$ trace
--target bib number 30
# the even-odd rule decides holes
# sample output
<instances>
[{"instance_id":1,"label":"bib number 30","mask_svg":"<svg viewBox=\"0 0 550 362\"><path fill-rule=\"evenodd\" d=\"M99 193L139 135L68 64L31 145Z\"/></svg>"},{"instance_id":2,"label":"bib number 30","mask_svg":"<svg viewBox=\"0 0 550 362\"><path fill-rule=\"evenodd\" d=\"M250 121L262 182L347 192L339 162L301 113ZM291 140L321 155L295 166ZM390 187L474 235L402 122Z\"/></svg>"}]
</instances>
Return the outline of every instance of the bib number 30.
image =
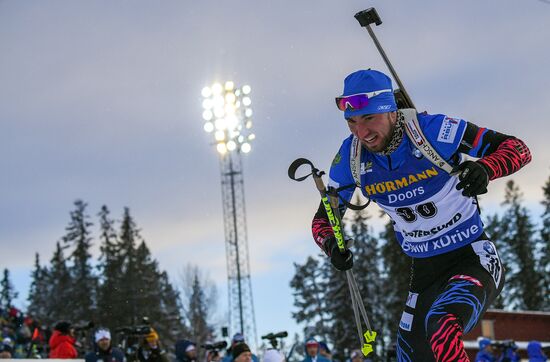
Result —
<instances>
[{"instance_id":1,"label":"bib number 30","mask_svg":"<svg viewBox=\"0 0 550 362\"><path fill-rule=\"evenodd\" d=\"M417 215L420 215L421 217L426 219L434 217L437 213L437 208L433 202L427 202L429 203L419 204L413 209L409 207L402 207L396 208L396 213L406 222L411 223L417 220Z\"/></svg>"}]
</instances>

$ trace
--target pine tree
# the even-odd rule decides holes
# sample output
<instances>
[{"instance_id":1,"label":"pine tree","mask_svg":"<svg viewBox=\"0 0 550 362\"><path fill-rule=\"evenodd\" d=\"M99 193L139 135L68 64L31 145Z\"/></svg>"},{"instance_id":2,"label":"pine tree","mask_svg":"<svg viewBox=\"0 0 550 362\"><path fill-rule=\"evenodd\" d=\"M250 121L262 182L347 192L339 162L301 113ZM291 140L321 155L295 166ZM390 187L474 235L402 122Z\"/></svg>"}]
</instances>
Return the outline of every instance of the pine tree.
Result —
<instances>
[{"instance_id":1,"label":"pine tree","mask_svg":"<svg viewBox=\"0 0 550 362\"><path fill-rule=\"evenodd\" d=\"M205 296L199 281L197 273L196 273L193 281L192 292L188 309L190 326L192 334L198 341L202 343L209 340L213 337L213 329L208 324L205 318L206 313L208 308L205 302Z\"/></svg>"},{"instance_id":2,"label":"pine tree","mask_svg":"<svg viewBox=\"0 0 550 362\"><path fill-rule=\"evenodd\" d=\"M122 325L132 325L138 323L137 312L137 307L136 294L141 284L139 277L139 270L137 265L136 246L138 240L140 239L139 232L131 216L128 208L125 208L120 228L119 238L120 242L119 254L119 262L122 267L122 271L119 282L121 295L123 298L120 309L116 311L119 317L119 323Z\"/></svg>"},{"instance_id":3,"label":"pine tree","mask_svg":"<svg viewBox=\"0 0 550 362\"><path fill-rule=\"evenodd\" d=\"M160 334L162 328L158 323L162 317L161 308L161 301L160 278L157 262L152 259L150 252L143 239L136 250L136 268L137 272L136 277L139 282L139 284L132 297L133 298L137 316L148 317L150 321L156 323L155 327Z\"/></svg>"},{"instance_id":4,"label":"pine tree","mask_svg":"<svg viewBox=\"0 0 550 362\"><path fill-rule=\"evenodd\" d=\"M69 297L67 301L67 313L71 320L76 321L86 321L93 320L96 312L96 300L97 280L92 271L90 249L92 245L89 228L94 224L88 221L89 217L86 213L87 204L80 200L76 200L74 203L76 209L70 212L71 219L66 229L66 234L63 238L64 243L73 249L69 258L72 262L68 270L71 275L73 283L69 291Z\"/></svg>"},{"instance_id":5,"label":"pine tree","mask_svg":"<svg viewBox=\"0 0 550 362\"><path fill-rule=\"evenodd\" d=\"M98 287L97 301L98 309L98 321L100 325L105 326L113 330L117 327L123 325L124 320L120 319L120 311L124 310L123 297L120 287L120 282L122 270L122 261L119 252L120 245L114 226L114 222L109 216L110 213L107 206L103 205L99 214L98 212L100 229L100 249L101 253L99 258L100 284Z\"/></svg>"},{"instance_id":6,"label":"pine tree","mask_svg":"<svg viewBox=\"0 0 550 362\"><path fill-rule=\"evenodd\" d=\"M326 309L327 294L326 293L326 277L321 266L322 264L315 258L310 256L303 265L294 263L295 271L293 278L291 279L290 286L293 290L294 304L298 311L292 313L292 317L299 323L305 323L306 327L314 327L318 335L327 340L328 336L329 326Z\"/></svg>"},{"instance_id":7,"label":"pine tree","mask_svg":"<svg viewBox=\"0 0 550 362\"><path fill-rule=\"evenodd\" d=\"M381 294L385 296L382 304L385 311L384 325L383 329L391 344L396 343L397 330L406 299L408 294L410 282L411 258L404 254L397 240L393 226L393 222L389 219L385 226L384 231L379 235L382 242L381 252L383 264L381 276L382 281Z\"/></svg>"},{"instance_id":8,"label":"pine tree","mask_svg":"<svg viewBox=\"0 0 550 362\"><path fill-rule=\"evenodd\" d=\"M35 255L35 260L34 269L31 274L31 283L28 298L29 303L28 312L29 314L39 320L44 320L48 313L47 304L48 306L47 295L48 287L46 277L47 279L47 268L40 266L40 258L38 252Z\"/></svg>"},{"instance_id":9,"label":"pine tree","mask_svg":"<svg viewBox=\"0 0 550 362\"><path fill-rule=\"evenodd\" d=\"M180 295L174 288L170 282L167 274L164 270L160 275L160 285L159 285L161 293L161 318L158 323L163 326L164 330L163 330L165 345L174 345L177 340L182 336L191 334L185 326L181 315L182 307ZM214 304L211 300L207 305L211 306Z\"/></svg>"},{"instance_id":10,"label":"pine tree","mask_svg":"<svg viewBox=\"0 0 550 362\"><path fill-rule=\"evenodd\" d=\"M211 340L214 336L214 327L210 321L212 319L215 306L215 301L217 297L217 292L211 281L205 276L200 271L196 266L187 265L182 276L182 284L184 295L183 309L185 322L189 329L189 333L199 345Z\"/></svg>"},{"instance_id":11,"label":"pine tree","mask_svg":"<svg viewBox=\"0 0 550 362\"><path fill-rule=\"evenodd\" d=\"M45 283L47 286L47 290L45 296L46 301L45 306L48 312L43 322L50 325L60 320L68 320L68 303L71 296L70 289L74 283L68 270L63 250L59 242L57 242L55 251L50 263L50 267L45 274Z\"/></svg>"},{"instance_id":12,"label":"pine tree","mask_svg":"<svg viewBox=\"0 0 550 362\"><path fill-rule=\"evenodd\" d=\"M122 303L118 304L119 299L115 300L117 308L114 312L120 321L120 325L135 325L141 322L143 317L147 317L159 334L165 346L172 346L183 330L180 310L179 297L169 282L167 274L159 271L158 264L153 258L144 240L140 237L138 228L130 214L129 208L125 208L119 238L117 257L114 262L116 266L120 265L122 270L119 280L114 283L118 286L119 293L123 296Z\"/></svg>"},{"instance_id":13,"label":"pine tree","mask_svg":"<svg viewBox=\"0 0 550 362\"><path fill-rule=\"evenodd\" d=\"M508 265L513 263L513 256L511 252L510 245L503 240L503 234L502 221L498 214L488 215L484 228L491 241L495 244L498 253L500 257L503 268L503 274L505 282L505 286L501 292L489 308L504 309L511 297L511 292L506 286L506 280L508 276L507 272L509 268Z\"/></svg>"},{"instance_id":14,"label":"pine tree","mask_svg":"<svg viewBox=\"0 0 550 362\"><path fill-rule=\"evenodd\" d=\"M0 283L1 290L0 293L0 307L7 309L11 308L13 300L17 298L18 294L15 289L10 279L10 275L9 271L6 267L3 272L3 277Z\"/></svg>"},{"instance_id":15,"label":"pine tree","mask_svg":"<svg viewBox=\"0 0 550 362\"><path fill-rule=\"evenodd\" d=\"M550 294L550 176L546 182L545 186L543 188L544 200L541 202L544 207L544 211L542 215L542 224L540 232L540 255L539 264L537 268L538 272L542 274L543 278L541 295L546 296L543 300L542 310L546 311L550 311L550 298L548 297Z\"/></svg>"},{"instance_id":16,"label":"pine tree","mask_svg":"<svg viewBox=\"0 0 550 362\"><path fill-rule=\"evenodd\" d=\"M333 346L333 357L338 360L344 361L351 350L356 348L359 343L357 329L355 323L350 293L347 280L346 273L335 269L330 262L330 258L325 258L322 263L323 267L325 281L322 283L325 295L323 312L327 315L327 318L330 322L328 334L328 340ZM359 278L358 284L363 284ZM356 256L353 261L357 261Z\"/></svg>"},{"instance_id":17,"label":"pine tree","mask_svg":"<svg viewBox=\"0 0 550 362\"><path fill-rule=\"evenodd\" d=\"M540 288L542 277L535 268L534 249L535 251L534 231L534 227L529 214L525 207L522 206L522 195L517 185L512 180L507 182L505 194L505 200L502 205L507 207L502 220L503 236L503 242L510 246L513 261L510 259L507 282L507 286L512 294L509 302L512 308L532 310L538 310L542 307L541 303L543 299Z\"/></svg>"}]
</instances>

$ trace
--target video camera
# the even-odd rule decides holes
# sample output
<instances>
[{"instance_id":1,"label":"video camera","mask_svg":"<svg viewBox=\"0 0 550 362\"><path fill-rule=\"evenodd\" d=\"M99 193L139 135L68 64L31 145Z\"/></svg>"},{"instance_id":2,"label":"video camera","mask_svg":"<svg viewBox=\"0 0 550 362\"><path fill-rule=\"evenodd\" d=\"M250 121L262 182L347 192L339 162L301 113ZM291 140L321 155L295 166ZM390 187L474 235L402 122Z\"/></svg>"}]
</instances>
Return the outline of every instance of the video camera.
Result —
<instances>
[{"instance_id":1,"label":"video camera","mask_svg":"<svg viewBox=\"0 0 550 362\"><path fill-rule=\"evenodd\" d=\"M272 347L276 349L278 344L277 338L284 338L288 336L288 333L285 331L280 331L282 332L274 333L270 333L261 337L261 339L264 339L269 340L269 341L272 346Z\"/></svg>"},{"instance_id":2,"label":"video camera","mask_svg":"<svg viewBox=\"0 0 550 362\"><path fill-rule=\"evenodd\" d=\"M506 349L510 348L511 349L517 349L517 345L516 345L514 340L505 340L501 341L495 341L491 342L491 346L501 349Z\"/></svg>"},{"instance_id":3,"label":"video camera","mask_svg":"<svg viewBox=\"0 0 550 362\"><path fill-rule=\"evenodd\" d=\"M220 342L215 342L211 344L202 344L201 347L209 351L214 351L216 352L222 349L225 349L227 346L228 345L226 341L218 341Z\"/></svg>"},{"instance_id":4,"label":"video camera","mask_svg":"<svg viewBox=\"0 0 550 362\"><path fill-rule=\"evenodd\" d=\"M72 327L75 331L75 332L86 331L94 328L95 327L95 323L92 321L88 321L90 322L86 322L78 324L77 324Z\"/></svg>"},{"instance_id":5,"label":"video camera","mask_svg":"<svg viewBox=\"0 0 550 362\"><path fill-rule=\"evenodd\" d=\"M125 326L119 327L114 330L119 336L119 346L124 352L126 356L127 360L131 360L138 349L141 341L144 337L152 332L151 326L147 317L142 317L142 323L144 324Z\"/></svg>"},{"instance_id":6,"label":"video camera","mask_svg":"<svg viewBox=\"0 0 550 362\"><path fill-rule=\"evenodd\" d=\"M151 333L151 327L148 325L139 325L135 326L125 326L115 329L115 332L127 335L146 335L150 333Z\"/></svg>"}]
</instances>

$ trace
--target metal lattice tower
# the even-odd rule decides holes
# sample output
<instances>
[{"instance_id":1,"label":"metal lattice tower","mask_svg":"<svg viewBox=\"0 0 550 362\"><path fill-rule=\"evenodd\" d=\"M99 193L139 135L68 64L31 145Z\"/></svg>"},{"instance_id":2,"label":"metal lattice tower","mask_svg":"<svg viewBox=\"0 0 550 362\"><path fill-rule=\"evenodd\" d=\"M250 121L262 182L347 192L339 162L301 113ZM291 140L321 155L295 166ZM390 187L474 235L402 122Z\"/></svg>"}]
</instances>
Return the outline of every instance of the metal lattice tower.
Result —
<instances>
[{"instance_id":1,"label":"metal lattice tower","mask_svg":"<svg viewBox=\"0 0 550 362\"><path fill-rule=\"evenodd\" d=\"M205 121L204 128L206 132L214 132L215 143L220 159L222 194L228 286L229 327L231 336L238 332L243 333L248 343L257 344L255 317L252 294L248 249L245 205L244 188L242 169L241 154L250 152L251 148L250 143L256 136L251 132L252 123L251 118L252 114L250 94L250 87L245 85L241 88L235 88L233 82L226 82L224 87L219 82L210 87L203 88L203 117Z\"/></svg>"},{"instance_id":2,"label":"metal lattice tower","mask_svg":"<svg viewBox=\"0 0 550 362\"><path fill-rule=\"evenodd\" d=\"M222 190L222 198L224 214L224 221L226 256L228 280L228 290L230 329L231 335L238 332L242 332L248 341L256 343L256 330L250 274L248 251L244 188L241 158L240 152L230 152L220 157L220 163Z\"/></svg>"}]
</instances>

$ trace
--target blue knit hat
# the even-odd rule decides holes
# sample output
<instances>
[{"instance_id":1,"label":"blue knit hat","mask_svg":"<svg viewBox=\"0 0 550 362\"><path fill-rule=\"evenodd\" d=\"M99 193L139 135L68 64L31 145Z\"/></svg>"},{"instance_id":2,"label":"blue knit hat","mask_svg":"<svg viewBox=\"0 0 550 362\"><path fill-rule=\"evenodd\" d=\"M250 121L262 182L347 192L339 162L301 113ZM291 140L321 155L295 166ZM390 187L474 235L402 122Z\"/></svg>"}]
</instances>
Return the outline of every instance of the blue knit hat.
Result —
<instances>
[{"instance_id":1,"label":"blue knit hat","mask_svg":"<svg viewBox=\"0 0 550 362\"><path fill-rule=\"evenodd\" d=\"M479 338L478 342L479 344L479 349L482 350L487 346L491 344L491 340L487 338Z\"/></svg>"},{"instance_id":2,"label":"blue knit hat","mask_svg":"<svg viewBox=\"0 0 550 362\"><path fill-rule=\"evenodd\" d=\"M347 96L356 94L376 92L387 90L369 99L369 104L364 108L357 110L346 109L343 116L347 119L353 116L368 114L374 114L390 112L397 110L397 105L393 93L393 89L391 79L383 73L375 70L367 69L369 70L360 70L350 74L344 79L344 90L342 96Z\"/></svg>"}]
</instances>

